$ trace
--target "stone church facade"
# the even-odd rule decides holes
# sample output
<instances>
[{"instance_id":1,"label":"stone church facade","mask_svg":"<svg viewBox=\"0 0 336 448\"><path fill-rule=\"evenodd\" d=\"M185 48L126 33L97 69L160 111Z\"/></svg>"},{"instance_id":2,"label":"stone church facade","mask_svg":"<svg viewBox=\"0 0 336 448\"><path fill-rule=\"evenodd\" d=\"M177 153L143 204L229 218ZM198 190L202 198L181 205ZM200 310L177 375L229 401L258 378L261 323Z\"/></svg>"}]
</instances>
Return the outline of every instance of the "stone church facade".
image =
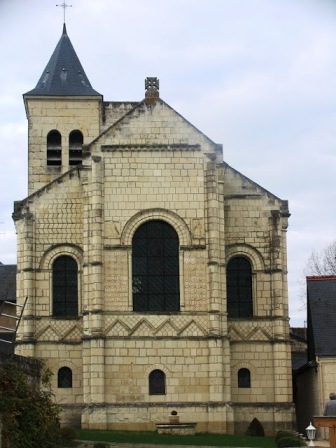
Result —
<instances>
[{"instance_id":1,"label":"stone church facade","mask_svg":"<svg viewBox=\"0 0 336 448\"><path fill-rule=\"evenodd\" d=\"M29 129L28 150L28 198L15 202L13 215L18 237L18 262L17 293L18 301L28 300L17 338L16 354L43 359L53 374L53 390L67 422L85 428L155 430L155 423L167 421L170 412L175 409L183 422L197 422L197 431L243 433L255 416L268 434L294 425L287 295L286 232L289 214L288 204L241 174L223 161L222 146L214 143L160 98L158 78L147 78L145 97L141 102L108 102L91 87L64 27L63 33L36 87L24 96Z\"/></svg>"}]
</instances>

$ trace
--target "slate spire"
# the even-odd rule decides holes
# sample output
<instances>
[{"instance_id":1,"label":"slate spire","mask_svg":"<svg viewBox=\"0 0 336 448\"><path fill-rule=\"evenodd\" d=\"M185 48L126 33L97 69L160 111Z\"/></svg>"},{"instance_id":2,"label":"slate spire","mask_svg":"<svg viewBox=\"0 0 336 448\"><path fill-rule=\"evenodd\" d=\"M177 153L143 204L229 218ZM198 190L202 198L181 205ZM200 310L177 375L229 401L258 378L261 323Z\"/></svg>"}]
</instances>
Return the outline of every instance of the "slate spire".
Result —
<instances>
[{"instance_id":1,"label":"slate spire","mask_svg":"<svg viewBox=\"0 0 336 448\"><path fill-rule=\"evenodd\" d=\"M52 55L39 80L35 88L24 95L62 96L103 96L93 89L87 77L70 40L67 34L66 26L64 23L62 35Z\"/></svg>"}]
</instances>

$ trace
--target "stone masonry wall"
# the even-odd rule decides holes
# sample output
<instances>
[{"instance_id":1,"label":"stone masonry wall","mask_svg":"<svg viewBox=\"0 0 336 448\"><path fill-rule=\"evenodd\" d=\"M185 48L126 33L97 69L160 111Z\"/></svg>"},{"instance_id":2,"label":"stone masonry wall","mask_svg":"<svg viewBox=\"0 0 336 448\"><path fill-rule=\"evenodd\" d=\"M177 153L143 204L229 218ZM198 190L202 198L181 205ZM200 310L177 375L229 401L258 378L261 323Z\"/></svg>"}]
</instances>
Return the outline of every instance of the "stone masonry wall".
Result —
<instances>
[{"instance_id":1,"label":"stone masonry wall","mask_svg":"<svg viewBox=\"0 0 336 448\"><path fill-rule=\"evenodd\" d=\"M40 99L26 97L26 106L29 129L28 188L28 193L30 194L46 185L57 177L69 169L69 135L72 130L80 130L84 137L84 143L88 143L98 136L100 131L100 116L101 102L97 99L87 98L83 97L70 99L66 98L51 98L46 101L44 98ZM53 130L58 130L62 136L62 166L46 166L46 152L47 134Z\"/></svg>"}]
</instances>

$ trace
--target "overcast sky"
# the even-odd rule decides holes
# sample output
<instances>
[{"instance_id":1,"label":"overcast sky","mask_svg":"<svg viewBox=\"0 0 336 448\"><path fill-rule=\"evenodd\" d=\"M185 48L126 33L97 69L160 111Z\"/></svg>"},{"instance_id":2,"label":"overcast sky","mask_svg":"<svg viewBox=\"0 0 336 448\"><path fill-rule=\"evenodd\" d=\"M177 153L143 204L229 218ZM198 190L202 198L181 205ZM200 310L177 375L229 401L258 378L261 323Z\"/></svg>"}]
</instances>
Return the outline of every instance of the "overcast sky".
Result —
<instances>
[{"instance_id":1,"label":"overcast sky","mask_svg":"<svg viewBox=\"0 0 336 448\"><path fill-rule=\"evenodd\" d=\"M141 101L144 97L144 81L147 76L157 76L160 80L160 97L215 142L224 144L224 161L280 198L289 200L290 218L288 232L289 303L292 326L303 325L307 315L302 305L303 269L311 252L320 250L335 239L336 204L336 0L71 0L67 0L70 7L66 8L66 21L68 34L93 88L103 94L105 100ZM0 262L7 264L16 263L16 237L12 218L13 202L27 197L27 125L22 94L34 88L62 33L63 15L62 0L0 0L0 134L1 152L0 175Z\"/></svg>"}]
</instances>

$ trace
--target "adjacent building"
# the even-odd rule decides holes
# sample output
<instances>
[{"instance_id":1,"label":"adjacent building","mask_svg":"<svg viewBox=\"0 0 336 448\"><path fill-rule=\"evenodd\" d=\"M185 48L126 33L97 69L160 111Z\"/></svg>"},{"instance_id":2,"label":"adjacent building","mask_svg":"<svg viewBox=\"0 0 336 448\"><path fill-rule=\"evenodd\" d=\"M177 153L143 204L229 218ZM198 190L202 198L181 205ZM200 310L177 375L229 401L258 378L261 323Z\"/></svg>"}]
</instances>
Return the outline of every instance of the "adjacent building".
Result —
<instances>
[{"instance_id":1,"label":"adjacent building","mask_svg":"<svg viewBox=\"0 0 336 448\"><path fill-rule=\"evenodd\" d=\"M329 399L330 392L336 392L336 333L335 322L336 300L336 276L309 276L307 279L307 345L308 347L306 363L300 367L295 374L297 417L297 427L301 433L307 425L312 419L312 417L322 415L326 401Z\"/></svg>"}]
</instances>

